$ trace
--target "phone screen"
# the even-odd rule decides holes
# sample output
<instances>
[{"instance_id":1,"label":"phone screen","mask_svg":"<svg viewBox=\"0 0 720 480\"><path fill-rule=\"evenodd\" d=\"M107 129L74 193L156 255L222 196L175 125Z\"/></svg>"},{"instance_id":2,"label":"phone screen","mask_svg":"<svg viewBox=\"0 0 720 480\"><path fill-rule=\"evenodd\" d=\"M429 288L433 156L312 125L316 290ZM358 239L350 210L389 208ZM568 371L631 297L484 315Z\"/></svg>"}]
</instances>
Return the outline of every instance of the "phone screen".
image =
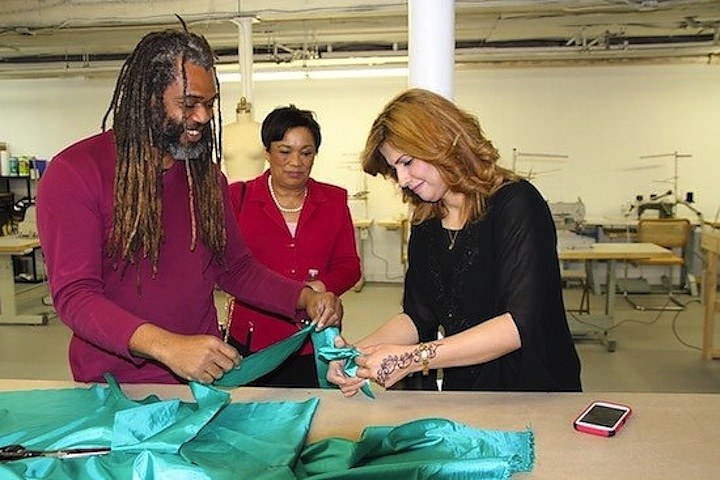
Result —
<instances>
[{"instance_id":1,"label":"phone screen","mask_svg":"<svg viewBox=\"0 0 720 480\"><path fill-rule=\"evenodd\" d=\"M622 417L627 411L602 405L595 405L579 420L586 423L594 424L606 427L613 427Z\"/></svg>"}]
</instances>

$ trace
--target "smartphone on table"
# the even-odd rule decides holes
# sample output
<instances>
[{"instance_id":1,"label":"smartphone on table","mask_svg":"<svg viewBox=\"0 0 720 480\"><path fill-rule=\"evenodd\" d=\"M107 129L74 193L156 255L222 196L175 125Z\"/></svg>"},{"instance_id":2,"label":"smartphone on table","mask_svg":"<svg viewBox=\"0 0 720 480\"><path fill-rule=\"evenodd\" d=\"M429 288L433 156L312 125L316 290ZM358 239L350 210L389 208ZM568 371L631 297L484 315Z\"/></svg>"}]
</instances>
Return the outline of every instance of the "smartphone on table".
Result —
<instances>
[{"instance_id":1,"label":"smartphone on table","mask_svg":"<svg viewBox=\"0 0 720 480\"><path fill-rule=\"evenodd\" d=\"M619 429L623 426L632 412L631 408L625 405L603 401L595 401L588 406L573 422L573 427L577 430L586 433L609 437L614 436Z\"/></svg>"}]
</instances>

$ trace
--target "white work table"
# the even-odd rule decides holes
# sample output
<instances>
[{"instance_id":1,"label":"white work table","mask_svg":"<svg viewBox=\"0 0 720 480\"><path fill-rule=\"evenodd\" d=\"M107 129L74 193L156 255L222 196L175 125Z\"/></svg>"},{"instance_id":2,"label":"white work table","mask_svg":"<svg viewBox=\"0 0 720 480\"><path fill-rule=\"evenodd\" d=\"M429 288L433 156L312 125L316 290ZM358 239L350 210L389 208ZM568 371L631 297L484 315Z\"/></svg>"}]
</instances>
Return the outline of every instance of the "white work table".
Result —
<instances>
[{"instance_id":1,"label":"white work table","mask_svg":"<svg viewBox=\"0 0 720 480\"><path fill-rule=\"evenodd\" d=\"M244 387L230 391L235 402L303 401L316 396L321 400L309 434L308 443L335 436L357 441L364 427L374 425L397 425L420 418L442 417L478 428L522 431L531 427L535 436L536 463L533 472L513 475L516 479L606 479L677 478L700 479L717 478L720 473L720 456L717 451L718 430L717 421L720 416L720 396L715 394L599 393L508 393L387 391L373 386L378 399L372 400L360 394L347 400L336 390L252 388ZM633 414L626 425L615 437L605 438L573 431L572 421L591 401L600 399L626 404L633 408ZM188 386L148 385L122 385L123 391L132 398L139 399L153 393L164 399L175 398L192 401ZM45 381L0 380L0 391L57 388L67 388L84 385L67 382Z\"/></svg>"},{"instance_id":2,"label":"white work table","mask_svg":"<svg viewBox=\"0 0 720 480\"><path fill-rule=\"evenodd\" d=\"M5 237L0 237L0 324L43 324L47 323L47 316L43 314L33 315L21 315L17 313L14 271L13 266L12 255L23 255L31 252L36 248L40 246L39 240L35 238L27 238L7 236Z\"/></svg>"}]
</instances>

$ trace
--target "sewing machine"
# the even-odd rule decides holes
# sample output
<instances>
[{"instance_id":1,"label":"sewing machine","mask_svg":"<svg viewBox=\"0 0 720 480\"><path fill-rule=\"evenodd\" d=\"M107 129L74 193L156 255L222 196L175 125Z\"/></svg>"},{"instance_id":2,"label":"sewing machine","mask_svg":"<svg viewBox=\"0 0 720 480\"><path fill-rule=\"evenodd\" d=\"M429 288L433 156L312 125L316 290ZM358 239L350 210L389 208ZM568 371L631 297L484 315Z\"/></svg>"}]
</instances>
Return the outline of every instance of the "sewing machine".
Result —
<instances>
[{"instance_id":1,"label":"sewing machine","mask_svg":"<svg viewBox=\"0 0 720 480\"><path fill-rule=\"evenodd\" d=\"M576 230L580 224L582 224L585 219L586 210L582 201L579 197L577 202L553 202L548 204L557 230Z\"/></svg>"},{"instance_id":2,"label":"sewing machine","mask_svg":"<svg viewBox=\"0 0 720 480\"><path fill-rule=\"evenodd\" d=\"M684 206L698 216L699 223L703 223L702 215L700 211L693 207L694 200L694 196L693 192L686 192L685 199L680 199L674 196L672 191L670 190L661 195L651 194L648 200L645 200L643 195L637 195L634 202L627 211L626 215L630 215L634 209L637 213L637 217L642 218L644 213L649 210L654 210L658 211L658 218L674 218L676 215L676 205Z\"/></svg>"},{"instance_id":3,"label":"sewing machine","mask_svg":"<svg viewBox=\"0 0 720 480\"><path fill-rule=\"evenodd\" d=\"M675 198L671 196L673 191L668 191L662 195L650 194L649 200L645 200L644 195L636 195L635 199L635 203L630 206L628 213L631 213L634 209L637 213L638 218L642 218L645 212L654 210L658 212L658 218L673 218L675 215L675 206L677 202Z\"/></svg>"}]
</instances>

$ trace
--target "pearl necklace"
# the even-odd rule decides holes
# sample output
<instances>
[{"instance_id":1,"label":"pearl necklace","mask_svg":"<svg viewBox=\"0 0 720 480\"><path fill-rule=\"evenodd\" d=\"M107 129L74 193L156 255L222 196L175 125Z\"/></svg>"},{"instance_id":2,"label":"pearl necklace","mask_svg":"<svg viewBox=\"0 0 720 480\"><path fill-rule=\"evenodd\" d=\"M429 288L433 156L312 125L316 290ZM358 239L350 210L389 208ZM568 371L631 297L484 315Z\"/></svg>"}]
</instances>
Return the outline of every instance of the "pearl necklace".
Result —
<instances>
[{"instance_id":1,"label":"pearl necklace","mask_svg":"<svg viewBox=\"0 0 720 480\"><path fill-rule=\"evenodd\" d=\"M304 201L306 197L307 193L307 186L305 189L303 195L303 200L301 204L297 207L293 208L289 208L283 207L280 203L272 186L271 180L271 176L268 176L268 183L269 191L274 202L277 207L281 212L286 213L297 213L301 211L304 205Z\"/></svg>"}]
</instances>

